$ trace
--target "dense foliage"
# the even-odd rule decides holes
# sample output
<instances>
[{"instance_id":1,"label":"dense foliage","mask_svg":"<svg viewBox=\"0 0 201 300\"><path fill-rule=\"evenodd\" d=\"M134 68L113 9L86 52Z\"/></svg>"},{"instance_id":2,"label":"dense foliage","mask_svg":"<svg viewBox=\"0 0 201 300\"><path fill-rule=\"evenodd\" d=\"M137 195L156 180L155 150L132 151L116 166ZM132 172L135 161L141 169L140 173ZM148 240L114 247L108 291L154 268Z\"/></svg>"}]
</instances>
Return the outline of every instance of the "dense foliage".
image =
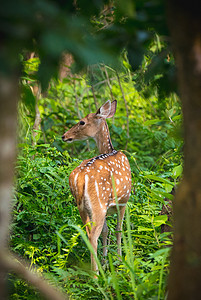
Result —
<instances>
[{"instance_id":1,"label":"dense foliage","mask_svg":"<svg viewBox=\"0 0 201 300\"><path fill-rule=\"evenodd\" d=\"M167 216L159 214L166 199L174 199L170 191L177 183L182 172L181 110L178 98L175 94L158 102L159 92L155 86L147 86L144 81L144 91L137 91L136 86L142 77L141 72L132 73L127 59L123 60L124 68L118 73L106 65L96 65L90 68L86 74L66 77L63 81L52 80L46 93L40 94L37 103L41 119L41 127L34 132L33 125L36 117L31 86L38 86L34 76L39 60L34 58L26 62L22 82L22 97L25 101L19 104L19 141L18 162L16 168L16 191L13 203L14 207L11 242L13 251L28 259L37 270L47 277L54 285L59 286L74 299L164 299L166 292L166 282L169 266L169 256L172 236L169 232L161 233L161 225L168 223ZM108 122L113 143L115 149L122 149L128 157L131 166L133 186L125 217L123 232L123 256L118 258L115 233L116 216L108 216L109 236L109 251L108 262L102 267L97 281L90 272L90 253L87 247L88 243L78 211L69 189L68 178L69 174L83 159L92 157L97 154L95 143L82 141L69 145L63 143L61 139L62 134L82 117L95 110L108 99L117 99L118 105L114 119ZM26 284L12 276L10 280L11 288L11 299L38 299L39 295ZM102 250L101 239L99 239L98 256L101 261ZM147 57L144 61L144 70L151 59ZM149 95L145 94L145 89L149 90Z\"/></svg>"}]
</instances>

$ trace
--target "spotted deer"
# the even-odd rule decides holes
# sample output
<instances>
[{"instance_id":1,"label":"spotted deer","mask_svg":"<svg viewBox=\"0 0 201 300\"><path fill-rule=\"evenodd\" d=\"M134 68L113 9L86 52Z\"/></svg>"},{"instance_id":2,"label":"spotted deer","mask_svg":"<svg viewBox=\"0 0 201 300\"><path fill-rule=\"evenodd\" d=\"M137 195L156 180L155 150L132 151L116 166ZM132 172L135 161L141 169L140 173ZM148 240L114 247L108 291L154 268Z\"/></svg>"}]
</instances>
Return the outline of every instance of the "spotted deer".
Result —
<instances>
[{"instance_id":1,"label":"spotted deer","mask_svg":"<svg viewBox=\"0 0 201 300\"><path fill-rule=\"evenodd\" d=\"M120 151L117 151L113 148L106 119L113 117L116 111L117 100L112 102L108 101L100 107L96 113L91 113L82 119L62 136L63 141L70 142L87 139L90 137L95 140L101 155L83 161L80 165L73 170L69 177L69 183L72 194L77 203L81 218L84 224L88 224L86 227L87 235L96 255L97 255L97 241L102 231L103 241L103 257L107 256L107 242L108 228L106 222L106 215L117 212L114 187L116 191L116 198L118 202L119 212L117 215L117 225L116 229L117 239L117 253L121 256L121 236L122 224L126 205L131 193L131 172L129 162L125 154ZM93 254L91 254L91 266L93 271L99 271Z\"/></svg>"}]
</instances>

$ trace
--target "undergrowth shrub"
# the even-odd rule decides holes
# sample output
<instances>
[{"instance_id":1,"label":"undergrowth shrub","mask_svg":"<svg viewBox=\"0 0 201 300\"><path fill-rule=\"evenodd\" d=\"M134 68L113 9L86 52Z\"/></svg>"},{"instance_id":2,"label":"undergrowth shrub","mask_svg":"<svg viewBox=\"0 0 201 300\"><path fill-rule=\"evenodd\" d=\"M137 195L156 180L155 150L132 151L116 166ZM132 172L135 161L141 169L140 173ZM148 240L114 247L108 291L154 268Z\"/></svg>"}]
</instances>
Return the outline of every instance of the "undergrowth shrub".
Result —
<instances>
[{"instance_id":1,"label":"undergrowth shrub","mask_svg":"<svg viewBox=\"0 0 201 300\"><path fill-rule=\"evenodd\" d=\"M121 259L117 255L117 250L115 233L116 221L116 215L110 216L106 219L109 227L109 254L108 261L98 279L94 280L90 267L90 252L83 241L84 229L76 206L69 190L68 179L70 173L81 161L73 160L66 151L62 153L55 148L47 144L41 144L34 146L27 144L19 144L20 149L17 168L17 186L15 195L11 243L13 251L30 260L31 266L37 266L38 271L45 275L54 285L58 285L74 299L131 299L164 299L166 282L168 271L168 260L171 243L170 233L161 233L161 225L166 223L167 215L160 215L164 197L173 198L169 193L182 171L170 169L161 173L141 169L137 166L137 172L132 171L133 190L127 206L127 211L123 227L123 235L122 246L123 254ZM12 276L11 281L15 291L11 296L11 299L31 299L39 297L37 293L26 284ZM137 164L137 156L127 153L132 167ZM98 248L98 256L101 260L102 245L100 237Z\"/></svg>"}]
</instances>

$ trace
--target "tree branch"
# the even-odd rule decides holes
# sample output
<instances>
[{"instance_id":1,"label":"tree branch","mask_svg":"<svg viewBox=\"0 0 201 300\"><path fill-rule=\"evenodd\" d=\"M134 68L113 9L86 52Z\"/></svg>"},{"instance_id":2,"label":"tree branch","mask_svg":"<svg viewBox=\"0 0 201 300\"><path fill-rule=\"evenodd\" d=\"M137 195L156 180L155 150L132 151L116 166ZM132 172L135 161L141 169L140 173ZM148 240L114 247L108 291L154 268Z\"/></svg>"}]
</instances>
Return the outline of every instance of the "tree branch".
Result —
<instances>
[{"instance_id":1,"label":"tree branch","mask_svg":"<svg viewBox=\"0 0 201 300\"><path fill-rule=\"evenodd\" d=\"M122 95L125 105L126 110L127 122L127 136L129 139L129 112L127 103L124 92L123 88L121 84L120 78L118 73L116 72L119 85ZM128 140L127 139L126 146L126 150L127 148Z\"/></svg>"},{"instance_id":2,"label":"tree branch","mask_svg":"<svg viewBox=\"0 0 201 300\"><path fill-rule=\"evenodd\" d=\"M68 296L65 296L60 292L50 285L40 276L26 266L24 262L20 261L14 256L13 255L8 253L9 252L1 252L0 255L0 269L5 271L3 272L7 273L10 272L14 273L35 287L46 299L51 300L60 300L69 299Z\"/></svg>"}]
</instances>

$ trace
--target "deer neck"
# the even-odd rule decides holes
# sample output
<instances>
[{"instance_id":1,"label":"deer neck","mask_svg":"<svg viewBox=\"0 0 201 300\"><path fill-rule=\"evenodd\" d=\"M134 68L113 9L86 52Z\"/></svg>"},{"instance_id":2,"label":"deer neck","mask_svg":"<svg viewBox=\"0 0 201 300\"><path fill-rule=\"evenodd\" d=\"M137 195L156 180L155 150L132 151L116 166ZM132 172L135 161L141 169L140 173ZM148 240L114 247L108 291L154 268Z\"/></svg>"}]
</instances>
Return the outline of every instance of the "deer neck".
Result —
<instances>
[{"instance_id":1,"label":"deer neck","mask_svg":"<svg viewBox=\"0 0 201 300\"><path fill-rule=\"evenodd\" d=\"M114 149L111 140L108 126L105 120L101 123L100 129L96 134L94 138L96 142L100 154L111 153Z\"/></svg>"}]
</instances>

